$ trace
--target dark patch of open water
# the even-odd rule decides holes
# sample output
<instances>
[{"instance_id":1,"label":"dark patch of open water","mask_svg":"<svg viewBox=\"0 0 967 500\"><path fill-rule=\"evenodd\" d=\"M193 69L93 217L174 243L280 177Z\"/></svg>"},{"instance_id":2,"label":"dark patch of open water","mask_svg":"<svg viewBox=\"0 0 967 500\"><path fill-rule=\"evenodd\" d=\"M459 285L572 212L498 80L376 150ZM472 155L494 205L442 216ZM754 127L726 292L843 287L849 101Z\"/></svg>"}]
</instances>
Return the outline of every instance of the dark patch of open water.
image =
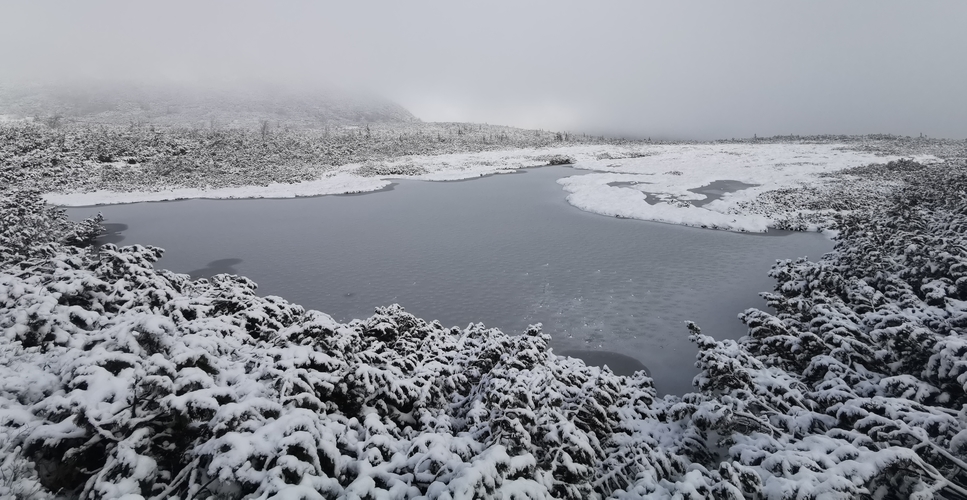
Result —
<instances>
[{"instance_id":1,"label":"dark patch of open water","mask_svg":"<svg viewBox=\"0 0 967 500\"><path fill-rule=\"evenodd\" d=\"M695 320L704 332L717 338L737 338L747 332L736 316L748 307L766 307L758 293L774 288L766 274L776 259L806 256L816 260L832 248L832 242L818 234L776 232L771 236L732 233L601 216L581 211L567 204L557 178L583 173L567 167L542 167L517 175L496 175L459 183L400 181L394 189L368 195L259 200L195 200L69 209L75 219L102 211L125 244L151 244L167 249L160 266L197 277L222 272L242 273L259 283L261 293L277 295L342 320L369 316L375 307L397 302L419 317L459 326L478 321L514 334L524 331L528 324L542 322L556 353L572 352L590 362L606 364L619 373L633 371L639 362L648 368L661 392L684 393L691 389L696 348L688 342L685 320Z\"/></svg>"},{"instance_id":2,"label":"dark patch of open water","mask_svg":"<svg viewBox=\"0 0 967 500\"><path fill-rule=\"evenodd\" d=\"M699 207L706 205L714 201L722 198L725 194L758 186L755 184L749 184L734 180L716 180L707 185L692 189L688 189L688 191L707 196L704 200L695 200L691 201L692 205Z\"/></svg>"}]
</instances>

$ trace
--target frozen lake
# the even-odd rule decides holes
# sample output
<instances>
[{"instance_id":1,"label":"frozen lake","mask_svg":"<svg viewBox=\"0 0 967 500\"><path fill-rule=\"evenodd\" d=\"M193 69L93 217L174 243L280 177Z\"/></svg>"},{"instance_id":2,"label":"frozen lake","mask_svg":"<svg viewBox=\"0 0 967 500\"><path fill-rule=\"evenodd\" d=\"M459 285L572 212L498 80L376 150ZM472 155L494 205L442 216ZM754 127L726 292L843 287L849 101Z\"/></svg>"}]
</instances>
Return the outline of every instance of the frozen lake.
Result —
<instances>
[{"instance_id":1,"label":"frozen lake","mask_svg":"<svg viewBox=\"0 0 967 500\"><path fill-rule=\"evenodd\" d=\"M120 233L109 239L125 244L151 244L167 249L160 266L199 277L221 272L244 274L260 284L259 290L325 312L342 321L370 316L376 306L398 303L417 316L449 326L479 322L512 333L520 333L530 324L542 322L556 353L594 351L585 355L590 362L606 362L617 371L636 366L635 359L649 368L660 392L679 393L690 391L695 353L683 321L695 320L704 332L718 338L738 338L746 329L735 316L746 308L766 306L757 294L774 286L766 274L775 259L807 256L816 260L834 244L816 233L742 234L599 216L569 206L557 178L585 173L566 167L545 167L461 182L402 181L389 190L369 194L290 199L227 200L193 200L68 209L75 219L101 211Z\"/></svg>"}]
</instances>

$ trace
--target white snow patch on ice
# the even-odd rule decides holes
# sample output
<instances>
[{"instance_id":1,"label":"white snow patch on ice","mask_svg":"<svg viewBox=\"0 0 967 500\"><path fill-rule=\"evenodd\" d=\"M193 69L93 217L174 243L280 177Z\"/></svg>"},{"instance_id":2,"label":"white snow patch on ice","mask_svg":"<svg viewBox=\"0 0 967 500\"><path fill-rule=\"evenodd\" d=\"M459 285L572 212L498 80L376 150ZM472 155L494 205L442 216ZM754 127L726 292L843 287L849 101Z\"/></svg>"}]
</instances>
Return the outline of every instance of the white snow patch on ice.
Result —
<instances>
[{"instance_id":1,"label":"white snow patch on ice","mask_svg":"<svg viewBox=\"0 0 967 500\"><path fill-rule=\"evenodd\" d=\"M600 214L687 225L740 231L763 232L774 222L766 216L744 213L738 204L753 200L763 192L784 188L821 185L835 180L820 176L845 169L875 163L883 164L900 158L845 150L839 144L702 144L698 145L661 145L641 147L625 151L625 157L604 151L590 157L590 151L570 153L577 159L576 168L596 171L600 173L572 176L558 181L569 194L568 202L583 210ZM707 196L689 191L720 180L732 180L756 186L729 193L701 207L693 206L690 201L704 200ZM936 157L926 156L914 158L926 162L938 161Z\"/></svg>"},{"instance_id":2,"label":"white snow patch on ice","mask_svg":"<svg viewBox=\"0 0 967 500\"><path fill-rule=\"evenodd\" d=\"M343 173L334 173L314 180L291 184L273 183L266 186L251 186L210 189L198 188L178 188L169 190L148 192L129 192L97 191L82 193L48 193L44 197L48 203L61 206L83 206L191 199L239 199L262 198L288 198L324 195L369 192L378 190L388 186L391 182L387 180L373 177L364 177Z\"/></svg>"},{"instance_id":3,"label":"white snow patch on ice","mask_svg":"<svg viewBox=\"0 0 967 500\"><path fill-rule=\"evenodd\" d=\"M655 189L652 185L647 184L625 187L611 187L609 183L625 181L637 176L618 174L585 174L565 178L558 181L570 195L566 198L569 203L580 209L605 215L685 225L741 231L763 232L767 230L770 220L762 215L735 215L693 206L686 201L676 203L659 200L648 204L648 198L657 199L661 195L643 192L638 189ZM664 189L679 195L680 199L699 199L704 196L688 192L678 193L679 187L669 186Z\"/></svg>"}]
</instances>

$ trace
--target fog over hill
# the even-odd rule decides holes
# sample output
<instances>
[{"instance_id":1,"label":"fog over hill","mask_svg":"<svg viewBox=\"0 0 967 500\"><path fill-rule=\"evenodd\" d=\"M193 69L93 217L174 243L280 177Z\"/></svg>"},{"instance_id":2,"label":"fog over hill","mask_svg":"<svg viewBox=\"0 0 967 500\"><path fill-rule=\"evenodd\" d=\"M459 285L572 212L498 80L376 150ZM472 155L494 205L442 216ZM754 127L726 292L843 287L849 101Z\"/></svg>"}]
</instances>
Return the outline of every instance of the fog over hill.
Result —
<instances>
[{"instance_id":1,"label":"fog over hill","mask_svg":"<svg viewBox=\"0 0 967 500\"><path fill-rule=\"evenodd\" d=\"M259 127L263 121L300 128L413 122L420 121L398 104L368 92L331 86L294 86L255 84L237 86L115 83L17 86L0 87L0 114L12 118L28 118L114 125L145 124L164 126L200 126Z\"/></svg>"}]
</instances>

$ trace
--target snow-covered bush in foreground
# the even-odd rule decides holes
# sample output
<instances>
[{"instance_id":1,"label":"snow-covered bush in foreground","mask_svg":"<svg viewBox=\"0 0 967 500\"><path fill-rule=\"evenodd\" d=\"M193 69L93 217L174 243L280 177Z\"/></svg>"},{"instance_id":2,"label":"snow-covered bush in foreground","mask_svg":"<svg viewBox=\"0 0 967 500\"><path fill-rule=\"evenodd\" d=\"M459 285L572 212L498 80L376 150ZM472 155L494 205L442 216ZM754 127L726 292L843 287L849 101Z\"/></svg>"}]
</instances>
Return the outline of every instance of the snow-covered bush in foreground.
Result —
<instances>
[{"instance_id":1,"label":"snow-covered bush in foreground","mask_svg":"<svg viewBox=\"0 0 967 500\"><path fill-rule=\"evenodd\" d=\"M764 478L765 491L783 495L816 494L829 487L881 497L940 494L961 499L967 495L965 403L967 384L967 169L962 165L949 165L906 169L905 185L893 199L867 212L843 218L838 249L820 262L785 261L771 270L778 283L775 293L765 295L776 316L752 309L742 315L751 332L738 343L717 342L696 333L703 372L695 381L704 394L717 394L720 401L733 401L729 409L758 415L759 434L731 434L729 453L733 459L773 474Z\"/></svg>"},{"instance_id":2,"label":"snow-covered bush in foreground","mask_svg":"<svg viewBox=\"0 0 967 500\"><path fill-rule=\"evenodd\" d=\"M620 450L618 403L623 398L649 408L655 394L649 378L627 381L574 360L553 357L538 328L516 338L476 325L460 331L426 323L395 307L378 310L373 318L344 325L319 312L305 310L276 297L257 297L252 281L228 275L193 282L186 276L152 269L158 248L105 246L98 252L73 251L13 266L0 280L4 332L0 380L0 445L8 459L3 471L9 492L50 491L88 498L116 498L126 494L233 497L275 495L319 497L366 496L382 490L394 497L448 498L477 493L508 497L529 491L538 496L585 498L600 484L623 486L636 477L619 470L604 478L600 464ZM685 466L665 456L665 476ZM635 449L644 456L657 452L642 441ZM635 467L634 461L621 460L622 467Z\"/></svg>"},{"instance_id":3,"label":"snow-covered bush in foreground","mask_svg":"<svg viewBox=\"0 0 967 500\"><path fill-rule=\"evenodd\" d=\"M876 211L845 218L838 250L819 263L786 260L772 270L779 286L768 298L777 315L751 309L742 316L751 333L740 341L716 341L691 324L692 338L700 348L696 394L659 399L643 372L628 378L551 353L538 327L517 338L480 325L451 329L416 318L396 306L379 309L373 317L344 324L276 297L260 297L250 279L228 275L193 281L187 276L153 268L162 250L143 246L79 248L51 240L48 251L3 258L0 271L0 497L43 498L567 498L848 498L967 497L967 416L961 406L967 402L967 250L967 174L948 165L914 172L900 198ZM7 202L0 207L8 231L20 230Z\"/></svg>"}]
</instances>

